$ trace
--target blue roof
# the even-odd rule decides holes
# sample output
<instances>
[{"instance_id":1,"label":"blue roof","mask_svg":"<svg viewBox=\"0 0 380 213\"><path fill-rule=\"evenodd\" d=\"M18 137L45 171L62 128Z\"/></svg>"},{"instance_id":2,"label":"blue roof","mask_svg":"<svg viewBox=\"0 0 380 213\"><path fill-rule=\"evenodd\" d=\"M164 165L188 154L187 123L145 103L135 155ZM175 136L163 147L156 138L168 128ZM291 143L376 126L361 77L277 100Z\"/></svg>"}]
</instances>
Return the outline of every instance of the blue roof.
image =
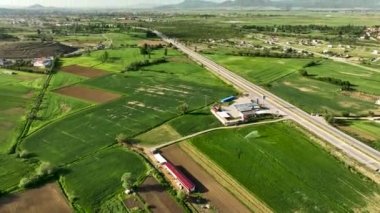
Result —
<instances>
[{"instance_id":1,"label":"blue roof","mask_svg":"<svg viewBox=\"0 0 380 213\"><path fill-rule=\"evenodd\" d=\"M232 96L225 98L221 100L222 103L229 102L233 101L236 97L235 96Z\"/></svg>"}]
</instances>

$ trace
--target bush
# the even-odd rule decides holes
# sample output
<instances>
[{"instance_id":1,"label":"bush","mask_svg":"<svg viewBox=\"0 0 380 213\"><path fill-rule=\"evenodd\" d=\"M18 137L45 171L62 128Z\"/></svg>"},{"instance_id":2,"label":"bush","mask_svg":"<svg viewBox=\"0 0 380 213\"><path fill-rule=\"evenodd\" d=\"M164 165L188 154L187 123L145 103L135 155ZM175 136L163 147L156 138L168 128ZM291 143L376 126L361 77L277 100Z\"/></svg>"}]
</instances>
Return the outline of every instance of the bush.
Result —
<instances>
[{"instance_id":1,"label":"bush","mask_svg":"<svg viewBox=\"0 0 380 213\"><path fill-rule=\"evenodd\" d=\"M165 63L167 62L167 59L165 58L160 58L151 61L147 60L134 62L132 63L127 67L126 66L126 71L137 71L141 69L143 67L154 65Z\"/></svg>"},{"instance_id":2,"label":"bush","mask_svg":"<svg viewBox=\"0 0 380 213\"><path fill-rule=\"evenodd\" d=\"M299 69L299 74L300 72L301 76L305 76L305 77L309 76L308 72L306 71L308 70L302 69L300 71Z\"/></svg>"}]
</instances>

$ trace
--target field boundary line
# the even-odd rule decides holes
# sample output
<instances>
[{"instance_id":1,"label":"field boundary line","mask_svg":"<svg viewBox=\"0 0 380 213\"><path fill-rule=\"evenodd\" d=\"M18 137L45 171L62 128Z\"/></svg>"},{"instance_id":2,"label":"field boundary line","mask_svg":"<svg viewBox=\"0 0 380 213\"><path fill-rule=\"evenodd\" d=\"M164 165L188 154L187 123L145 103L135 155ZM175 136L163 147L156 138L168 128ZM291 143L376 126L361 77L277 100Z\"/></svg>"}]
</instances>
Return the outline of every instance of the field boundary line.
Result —
<instances>
[{"instance_id":1,"label":"field boundary line","mask_svg":"<svg viewBox=\"0 0 380 213\"><path fill-rule=\"evenodd\" d=\"M220 184L251 210L254 212L273 212L265 203L256 197L251 192L238 182L225 171L210 159L202 153L195 147L189 142L186 142L179 144L179 147L191 156L193 160L199 164L203 168ZM207 168L206 168L202 165L207 165Z\"/></svg>"},{"instance_id":2,"label":"field boundary line","mask_svg":"<svg viewBox=\"0 0 380 213\"><path fill-rule=\"evenodd\" d=\"M243 128L243 127L259 125L264 124L275 123L287 120L287 118L282 118L280 119L267 121L263 121L259 122L246 124L242 125L234 126L227 126L213 128L205 130L191 134L175 140L171 141L168 142L151 148L152 150L152 151L161 149L163 148L177 143L188 139L211 132L219 130L230 129Z\"/></svg>"}]
</instances>

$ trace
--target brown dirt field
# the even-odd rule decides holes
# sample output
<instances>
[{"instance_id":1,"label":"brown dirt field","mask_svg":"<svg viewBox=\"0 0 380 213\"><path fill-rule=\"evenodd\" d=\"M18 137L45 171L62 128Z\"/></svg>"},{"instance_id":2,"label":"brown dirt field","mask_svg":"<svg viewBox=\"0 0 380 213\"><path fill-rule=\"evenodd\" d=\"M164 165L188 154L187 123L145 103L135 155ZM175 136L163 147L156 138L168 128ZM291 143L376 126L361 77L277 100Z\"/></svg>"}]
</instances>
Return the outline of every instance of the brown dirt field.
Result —
<instances>
[{"instance_id":1,"label":"brown dirt field","mask_svg":"<svg viewBox=\"0 0 380 213\"><path fill-rule=\"evenodd\" d=\"M80 86L71 86L67 87L61 88L60 89L53 91L59 94L65 95L91 102L100 103L104 103L117 99L121 97L121 95L116 93L112 93L107 91L96 89Z\"/></svg>"},{"instance_id":2,"label":"brown dirt field","mask_svg":"<svg viewBox=\"0 0 380 213\"><path fill-rule=\"evenodd\" d=\"M145 202L149 204L149 209L154 213L159 213L163 212L172 213L177 213L184 212L184 210L179 206L165 189L163 186L158 183L156 179L152 177L148 177L140 187L138 190L139 195L142 197Z\"/></svg>"},{"instance_id":3,"label":"brown dirt field","mask_svg":"<svg viewBox=\"0 0 380 213\"><path fill-rule=\"evenodd\" d=\"M69 213L73 212L62 193L57 184L51 183L42 187L28 190L24 192L13 195L10 195L1 199L0 200L0 212L3 213L59 213Z\"/></svg>"},{"instance_id":4,"label":"brown dirt field","mask_svg":"<svg viewBox=\"0 0 380 213\"><path fill-rule=\"evenodd\" d=\"M237 212L241 213L246 212L250 212L248 208L244 205L221 185L199 165L185 152L177 145L172 145L161 150L164 157L170 161L193 181L196 185L197 191L202 192L203 197L209 200L212 206L216 207L218 212Z\"/></svg>"},{"instance_id":5,"label":"brown dirt field","mask_svg":"<svg viewBox=\"0 0 380 213\"><path fill-rule=\"evenodd\" d=\"M107 75L108 73L108 72L98 69L76 65L69 65L71 66L67 66L60 69L64 72L65 72L73 74L90 78L95 78Z\"/></svg>"}]
</instances>

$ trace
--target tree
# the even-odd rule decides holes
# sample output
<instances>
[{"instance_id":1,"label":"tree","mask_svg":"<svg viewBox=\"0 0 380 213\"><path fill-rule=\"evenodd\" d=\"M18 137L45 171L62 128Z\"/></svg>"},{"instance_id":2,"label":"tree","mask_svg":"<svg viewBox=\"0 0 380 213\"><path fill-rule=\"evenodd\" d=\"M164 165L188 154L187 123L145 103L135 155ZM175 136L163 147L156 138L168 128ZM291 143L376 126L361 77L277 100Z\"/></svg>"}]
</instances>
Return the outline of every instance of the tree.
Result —
<instances>
[{"instance_id":1,"label":"tree","mask_svg":"<svg viewBox=\"0 0 380 213\"><path fill-rule=\"evenodd\" d=\"M121 144L126 142L127 138L127 136L125 134L121 133L119 134L115 137L115 139L116 141Z\"/></svg>"},{"instance_id":2,"label":"tree","mask_svg":"<svg viewBox=\"0 0 380 213\"><path fill-rule=\"evenodd\" d=\"M309 76L309 75L307 71L308 70L302 69L300 69L299 72L302 76L306 77Z\"/></svg>"},{"instance_id":3,"label":"tree","mask_svg":"<svg viewBox=\"0 0 380 213\"><path fill-rule=\"evenodd\" d=\"M123 188L127 190L132 188L136 180L132 175L133 174L129 172L122 174L121 180Z\"/></svg>"},{"instance_id":4,"label":"tree","mask_svg":"<svg viewBox=\"0 0 380 213\"><path fill-rule=\"evenodd\" d=\"M164 53L165 56L169 55L168 54L168 50L169 49L165 48Z\"/></svg>"},{"instance_id":5,"label":"tree","mask_svg":"<svg viewBox=\"0 0 380 213\"><path fill-rule=\"evenodd\" d=\"M42 162L38 168L37 167L36 172L37 176L41 176L52 175L56 170L56 169L51 163L47 162Z\"/></svg>"},{"instance_id":6,"label":"tree","mask_svg":"<svg viewBox=\"0 0 380 213\"><path fill-rule=\"evenodd\" d=\"M109 53L106 51L104 51L102 55L101 54L100 59L102 62L103 63L107 62L109 58Z\"/></svg>"},{"instance_id":7,"label":"tree","mask_svg":"<svg viewBox=\"0 0 380 213\"><path fill-rule=\"evenodd\" d=\"M180 113L181 114L183 115L187 113L189 109L189 108L188 104L184 103L183 103L177 107L177 109Z\"/></svg>"}]
</instances>

